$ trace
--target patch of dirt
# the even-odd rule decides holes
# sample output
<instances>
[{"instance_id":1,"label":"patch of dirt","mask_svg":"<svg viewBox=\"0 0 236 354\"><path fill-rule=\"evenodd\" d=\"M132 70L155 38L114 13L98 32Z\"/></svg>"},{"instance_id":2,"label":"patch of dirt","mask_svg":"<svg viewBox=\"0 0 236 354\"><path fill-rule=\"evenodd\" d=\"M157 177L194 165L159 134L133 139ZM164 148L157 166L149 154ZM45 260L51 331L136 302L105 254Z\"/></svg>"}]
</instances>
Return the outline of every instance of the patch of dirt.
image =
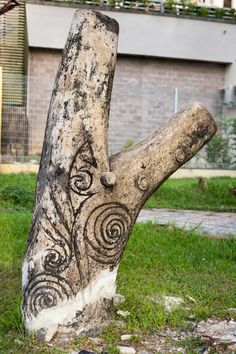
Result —
<instances>
[{"instance_id":1,"label":"patch of dirt","mask_svg":"<svg viewBox=\"0 0 236 354\"><path fill-rule=\"evenodd\" d=\"M173 329L169 328L162 331L158 331L150 335L129 336L129 334L120 328L120 339L114 345L133 348L136 354L180 353L185 354L193 353L200 354L231 354L236 353L236 321L216 318L213 318L197 323L192 322L192 329L188 330ZM103 340L99 338L90 338L79 347L81 348L71 350L64 347L65 352L71 354L78 354L82 350L90 352L88 353L110 354ZM126 338L126 340L121 339L121 334L123 334L122 338Z\"/></svg>"}]
</instances>

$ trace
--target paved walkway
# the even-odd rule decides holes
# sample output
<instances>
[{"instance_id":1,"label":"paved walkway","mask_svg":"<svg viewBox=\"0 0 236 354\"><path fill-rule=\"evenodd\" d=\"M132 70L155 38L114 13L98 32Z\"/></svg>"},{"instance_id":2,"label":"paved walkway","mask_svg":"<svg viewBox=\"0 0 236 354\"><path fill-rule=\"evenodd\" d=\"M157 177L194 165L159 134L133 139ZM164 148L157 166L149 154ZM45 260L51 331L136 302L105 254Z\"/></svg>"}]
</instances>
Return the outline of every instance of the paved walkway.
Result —
<instances>
[{"instance_id":1,"label":"paved walkway","mask_svg":"<svg viewBox=\"0 0 236 354\"><path fill-rule=\"evenodd\" d=\"M168 224L172 224L182 228L189 229L196 229L197 232L210 234L216 236L220 237L232 235L236 236L236 213L229 213L221 212L223 213L211 212L198 211L186 210L182 210L160 209L155 208L151 209L142 209L137 220L139 222L144 222L150 220L156 223L163 225Z\"/></svg>"}]
</instances>

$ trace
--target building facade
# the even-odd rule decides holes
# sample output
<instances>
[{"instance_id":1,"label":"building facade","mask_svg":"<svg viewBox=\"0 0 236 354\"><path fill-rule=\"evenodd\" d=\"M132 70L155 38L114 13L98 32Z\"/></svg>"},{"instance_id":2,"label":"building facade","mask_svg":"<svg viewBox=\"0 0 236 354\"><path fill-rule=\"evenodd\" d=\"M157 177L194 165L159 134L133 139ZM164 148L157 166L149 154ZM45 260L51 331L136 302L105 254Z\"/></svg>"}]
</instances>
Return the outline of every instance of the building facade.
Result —
<instances>
[{"instance_id":1,"label":"building facade","mask_svg":"<svg viewBox=\"0 0 236 354\"><path fill-rule=\"evenodd\" d=\"M192 19L122 12L117 10L104 13L117 19L120 25L120 32L117 63L112 98L110 124L110 148L113 153L123 147L128 140L137 141L154 129L158 129L175 110L176 88L178 93L178 109L195 100L202 101L215 116L220 118L223 113L221 90L225 87L236 84L236 78L233 72L236 53L236 28L234 24L216 21L204 21L197 19ZM30 115L35 117L35 127L33 121L31 131L33 135L32 141L37 141L37 135L42 141L43 131L37 130L37 122L45 119L53 83L73 14L76 9L70 7L26 4L27 14L29 49L29 58L28 75L30 80L29 103ZM32 154L37 153L40 143L32 147ZM234 109L230 106L228 116L234 115ZM39 96L33 93L41 90Z\"/></svg>"},{"instance_id":2,"label":"building facade","mask_svg":"<svg viewBox=\"0 0 236 354\"><path fill-rule=\"evenodd\" d=\"M111 153L117 152L126 145L138 141L152 131L162 126L171 115L193 101L202 101L214 116L220 121L224 115L227 119L236 116L236 89L234 103L234 88L236 84L236 27L233 21L168 14L152 14L130 10L112 8L108 10L104 7L99 9L105 14L114 18L119 22L120 28L117 62L111 103L109 145ZM41 150L49 103L56 73L74 12L84 5L50 3L42 2L27 2L26 7L27 47L27 102L26 106L27 116L27 149L30 160L37 160ZM14 151L20 155L22 149L19 144L12 148L13 143L6 151Z\"/></svg>"}]
</instances>

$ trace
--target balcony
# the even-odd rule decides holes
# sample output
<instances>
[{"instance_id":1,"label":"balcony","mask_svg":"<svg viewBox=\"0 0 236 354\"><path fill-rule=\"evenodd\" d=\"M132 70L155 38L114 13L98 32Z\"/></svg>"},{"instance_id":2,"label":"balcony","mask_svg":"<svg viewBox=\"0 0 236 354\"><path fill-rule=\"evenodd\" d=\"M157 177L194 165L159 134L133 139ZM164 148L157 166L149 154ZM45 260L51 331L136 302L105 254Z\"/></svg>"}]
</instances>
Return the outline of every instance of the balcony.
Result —
<instances>
[{"instance_id":1,"label":"balcony","mask_svg":"<svg viewBox=\"0 0 236 354\"><path fill-rule=\"evenodd\" d=\"M36 3L52 5L75 6L96 8L100 10L109 11L119 11L126 12L143 13L155 15L191 18L204 20L228 21L232 23L236 23L236 9L232 8L227 8L200 6L188 1L183 1L176 2L172 0L161 1L159 0L125 0L121 1L115 0L51 0L41 1L35 0L37 1L26 1L29 3Z\"/></svg>"}]
</instances>

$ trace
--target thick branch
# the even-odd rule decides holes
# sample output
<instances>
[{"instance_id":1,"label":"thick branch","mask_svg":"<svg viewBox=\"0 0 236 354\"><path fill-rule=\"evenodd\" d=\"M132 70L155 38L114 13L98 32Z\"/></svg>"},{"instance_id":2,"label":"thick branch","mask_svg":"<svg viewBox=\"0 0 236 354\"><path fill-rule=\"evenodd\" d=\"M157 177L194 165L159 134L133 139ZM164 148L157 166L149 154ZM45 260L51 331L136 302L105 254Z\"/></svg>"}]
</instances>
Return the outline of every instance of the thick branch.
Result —
<instances>
[{"instance_id":1,"label":"thick branch","mask_svg":"<svg viewBox=\"0 0 236 354\"><path fill-rule=\"evenodd\" d=\"M120 198L124 204L128 206L136 214L139 209L140 203L144 203L149 196L175 171L190 159L209 141L216 131L216 124L212 116L202 104L198 103L194 103L168 121L166 125L160 130L155 132L136 145L129 149L112 156L110 160L111 169L116 176L117 183L116 188L112 191L115 193L119 192ZM128 195L124 192L128 190Z\"/></svg>"}]
</instances>

